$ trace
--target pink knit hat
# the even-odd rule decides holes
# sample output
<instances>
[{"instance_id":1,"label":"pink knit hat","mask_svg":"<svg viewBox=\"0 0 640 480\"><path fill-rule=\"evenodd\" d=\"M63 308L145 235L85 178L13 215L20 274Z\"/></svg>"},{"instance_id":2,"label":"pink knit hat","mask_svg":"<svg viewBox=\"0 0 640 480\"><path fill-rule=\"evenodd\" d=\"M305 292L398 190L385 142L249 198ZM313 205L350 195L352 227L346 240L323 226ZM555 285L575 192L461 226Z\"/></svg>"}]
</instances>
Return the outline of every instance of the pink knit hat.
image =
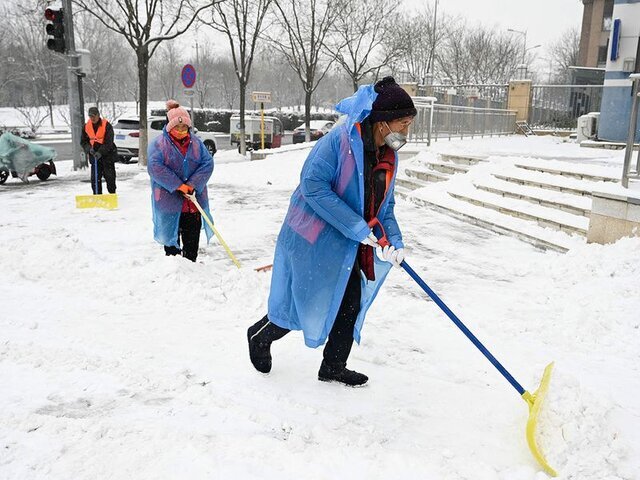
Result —
<instances>
[{"instance_id":1,"label":"pink knit hat","mask_svg":"<svg viewBox=\"0 0 640 480\"><path fill-rule=\"evenodd\" d=\"M168 122L167 127L167 131L171 131L175 127L180 124L184 124L191 128L191 119L189 113L174 100L169 100L166 102Z\"/></svg>"}]
</instances>

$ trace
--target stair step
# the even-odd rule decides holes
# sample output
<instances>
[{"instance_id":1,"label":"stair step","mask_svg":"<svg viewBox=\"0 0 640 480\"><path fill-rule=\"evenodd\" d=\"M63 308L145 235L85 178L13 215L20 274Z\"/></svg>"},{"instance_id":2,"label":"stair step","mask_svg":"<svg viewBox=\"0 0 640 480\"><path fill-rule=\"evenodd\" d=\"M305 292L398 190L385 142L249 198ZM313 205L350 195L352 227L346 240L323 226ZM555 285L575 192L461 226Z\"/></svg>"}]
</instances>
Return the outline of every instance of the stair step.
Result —
<instances>
[{"instance_id":1,"label":"stair step","mask_svg":"<svg viewBox=\"0 0 640 480\"><path fill-rule=\"evenodd\" d=\"M486 179L474 184L477 189L506 197L527 201L531 203L561 210L576 215L580 215L586 217L590 215L592 201L590 196L581 196L521 185L495 179L495 180Z\"/></svg>"},{"instance_id":2,"label":"stair step","mask_svg":"<svg viewBox=\"0 0 640 480\"><path fill-rule=\"evenodd\" d=\"M564 253L572 247L584 243L581 236L573 236L561 231L542 227L532 222L500 213L496 211L474 205L437 192L429 192L421 191L419 195L409 195L408 200L419 205L428 206L471 223L488 229L496 233L509 235L543 249L556 251Z\"/></svg>"},{"instance_id":3,"label":"stair step","mask_svg":"<svg viewBox=\"0 0 640 480\"><path fill-rule=\"evenodd\" d=\"M522 219L533 221L544 227L553 228L571 234L586 235L588 229L589 219L584 217L572 214L555 209L533 204L522 200L510 199L491 193L478 190L471 191L448 191L449 195L459 200L465 201L481 207L487 208Z\"/></svg>"},{"instance_id":4,"label":"stair step","mask_svg":"<svg viewBox=\"0 0 640 480\"><path fill-rule=\"evenodd\" d=\"M544 166L542 165L519 162L515 164L517 168L567 177L594 182L617 182L621 179L617 176L605 174L598 175L598 174L581 171L570 165L560 167Z\"/></svg>"},{"instance_id":5,"label":"stair step","mask_svg":"<svg viewBox=\"0 0 640 480\"><path fill-rule=\"evenodd\" d=\"M475 165L481 162L485 162L487 157L482 157L469 155L457 154L452 154L441 153L439 156L443 162L449 162L461 165Z\"/></svg>"},{"instance_id":6,"label":"stair step","mask_svg":"<svg viewBox=\"0 0 640 480\"><path fill-rule=\"evenodd\" d=\"M395 181L396 187L400 186L410 191L416 189L421 188L428 185L429 183L414 177L409 177L397 175Z\"/></svg>"},{"instance_id":7,"label":"stair step","mask_svg":"<svg viewBox=\"0 0 640 480\"><path fill-rule=\"evenodd\" d=\"M447 181L450 177L444 174L428 169L422 169L414 167L405 169L405 172L408 177L413 177L422 180L426 182L434 182Z\"/></svg>"},{"instance_id":8,"label":"stair step","mask_svg":"<svg viewBox=\"0 0 640 480\"><path fill-rule=\"evenodd\" d=\"M428 168L435 171L446 174L467 173L468 169L468 166L456 165L458 164L435 161L427 161Z\"/></svg>"},{"instance_id":9,"label":"stair step","mask_svg":"<svg viewBox=\"0 0 640 480\"><path fill-rule=\"evenodd\" d=\"M530 172L522 169L520 172L514 171L499 174L494 172L493 176L497 179L512 183L529 187L534 187L582 196L591 196L593 191L593 187L577 180L562 177L546 173Z\"/></svg>"}]
</instances>

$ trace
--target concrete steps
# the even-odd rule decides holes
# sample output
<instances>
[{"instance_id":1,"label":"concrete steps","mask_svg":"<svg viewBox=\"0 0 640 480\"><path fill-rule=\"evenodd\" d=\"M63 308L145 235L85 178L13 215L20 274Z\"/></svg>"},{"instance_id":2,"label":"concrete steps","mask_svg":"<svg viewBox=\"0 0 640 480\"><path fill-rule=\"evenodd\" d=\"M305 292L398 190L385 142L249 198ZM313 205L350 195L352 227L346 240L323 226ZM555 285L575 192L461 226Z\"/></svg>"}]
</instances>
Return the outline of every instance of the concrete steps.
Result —
<instances>
[{"instance_id":1,"label":"concrete steps","mask_svg":"<svg viewBox=\"0 0 640 480\"><path fill-rule=\"evenodd\" d=\"M500 212L457 199L451 196L437 194L433 195L427 194L418 196L408 196L409 200L419 205L427 206L475 225L481 226L499 234L509 235L531 244L539 248L564 253L574 246L580 241L565 232L542 227L535 223L522 218L515 218Z\"/></svg>"},{"instance_id":2,"label":"concrete steps","mask_svg":"<svg viewBox=\"0 0 640 480\"><path fill-rule=\"evenodd\" d=\"M592 182L618 182L621 177L605 174L601 175L583 172L575 168L568 165L562 168L556 167L550 167L539 165L534 165L518 162L515 166L521 169L561 176L566 177L575 178L579 180L584 180Z\"/></svg>"},{"instance_id":3,"label":"concrete steps","mask_svg":"<svg viewBox=\"0 0 640 480\"><path fill-rule=\"evenodd\" d=\"M551 208L555 208L572 214L588 217L590 213L592 201L590 196L577 195L531 187L505 181L496 178L489 180L485 180L474 182L475 188L484 191L505 197L526 201L535 204Z\"/></svg>"},{"instance_id":4,"label":"concrete steps","mask_svg":"<svg viewBox=\"0 0 640 480\"><path fill-rule=\"evenodd\" d=\"M452 190L448 192L452 197L478 206L497 211L510 216L534 222L540 226L557 230L573 235L577 234L586 237L589 221L586 217L565 212L556 208L537 205L527 201L508 198L493 193L477 190L461 191Z\"/></svg>"},{"instance_id":5,"label":"concrete steps","mask_svg":"<svg viewBox=\"0 0 640 480\"><path fill-rule=\"evenodd\" d=\"M575 245L583 243L588 230L593 191L598 189L605 182L618 181L604 166L600 169L586 168L578 163L523 158L511 163L502 160L492 163L486 158L463 155L442 154L438 159L405 169L406 176L398 175L396 192L399 196L420 205L426 205L501 234L508 234L541 248L563 252ZM481 163L483 168L467 180L465 174ZM440 183L451 179L454 174L456 180L449 183Z\"/></svg>"}]
</instances>

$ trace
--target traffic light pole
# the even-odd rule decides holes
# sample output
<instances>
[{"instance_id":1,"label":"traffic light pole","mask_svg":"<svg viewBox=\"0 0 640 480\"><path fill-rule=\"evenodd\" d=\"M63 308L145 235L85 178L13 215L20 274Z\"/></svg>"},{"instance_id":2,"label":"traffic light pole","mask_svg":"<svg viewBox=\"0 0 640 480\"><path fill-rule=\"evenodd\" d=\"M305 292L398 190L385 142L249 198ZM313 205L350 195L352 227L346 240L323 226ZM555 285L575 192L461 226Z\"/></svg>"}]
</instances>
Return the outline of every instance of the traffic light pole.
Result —
<instances>
[{"instance_id":1,"label":"traffic light pole","mask_svg":"<svg viewBox=\"0 0 640 480\"><path fill-rule=\"evenodd\" d=\"M67 51L67 60L68 66L67 71L69 104L71 125L73 158L73 164L74 170L87 167L87 161L80 145L81 136L84 125L84 110L82 90L82 79L79 68L79 56L75 49L72 8L72 0L63 0L64 18L66 35Z\"/></svg>"}]
</instances>

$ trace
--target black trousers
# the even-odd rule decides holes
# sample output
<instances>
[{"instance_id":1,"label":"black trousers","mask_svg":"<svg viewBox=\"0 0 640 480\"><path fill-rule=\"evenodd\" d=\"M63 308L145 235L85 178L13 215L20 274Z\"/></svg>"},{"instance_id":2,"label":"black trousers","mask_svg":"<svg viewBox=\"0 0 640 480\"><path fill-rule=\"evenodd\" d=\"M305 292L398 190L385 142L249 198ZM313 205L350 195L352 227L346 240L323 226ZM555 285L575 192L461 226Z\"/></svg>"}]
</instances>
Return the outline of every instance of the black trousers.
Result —
<instances>
[{"instance_id":1,"label":"black trousers","mask_svg":"<svg viewBox=\"0 0 640 480\"><path fill-rule=\"evenodd\" d=\"M164 246L165 254L168 256L177 255L182 253L182 256L194 262L196 261L198 253L200 234L202 224L201 217L199 212L194 213L182 212L179 220L178 243L182 245L182 249L172 246Z\"/></svg>"},{"instance_id":2,"label":"black trousers","mask_svg":"<svg viewBox=\"0 0 640 480\"><path fill-rule=\"evenodd\" d=\"M345 366L353 344L353 333L357 317L360 309L361 293L361 285L360 270L356 263L353 268L333 326L329 334L323 353L323 358L325 362L333 366ZM260 342L271 343L285 336L290 330L278 326L270 322L266 314L256 325L260 329L254 338Z\"/></svg>"},{"instance_id":3,"label":"black trousers","mask_svg":"<svg viewBox=\"0 0 640 480\"><path fill-rule=\"evenodd\" d=\"M111 158L100 158L99 160L91 159L91 182L93 194L102 194L102 178L104 177L107 187L108 193L116 193L116 176L114 160Z\"/></svg>"}]
</instances>

